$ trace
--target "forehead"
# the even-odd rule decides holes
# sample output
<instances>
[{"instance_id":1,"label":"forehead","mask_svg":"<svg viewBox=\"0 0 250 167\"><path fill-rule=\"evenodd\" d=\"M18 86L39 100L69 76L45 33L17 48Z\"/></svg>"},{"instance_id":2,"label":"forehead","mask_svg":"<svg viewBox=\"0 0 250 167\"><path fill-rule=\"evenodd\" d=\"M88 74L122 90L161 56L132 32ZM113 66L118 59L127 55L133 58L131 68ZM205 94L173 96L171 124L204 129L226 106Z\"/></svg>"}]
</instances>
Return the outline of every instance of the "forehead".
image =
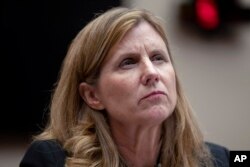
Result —
<instances>
[{"instance_id":1,"label":"forehead","mask_svg":"<svg viewBox=\"0 0 250 167\"><path fill-rule=\"evenodd\" d=\"M159 34L148 22L144 21L142 22L141 22L126 33L124 37L112 47L110 51L111 53L118 52L128 52L135 51L139 49L142 49L142 47L146 47L148 49L159 49L168 51L165 43L161 36Z\"/></svg>"}]
</instances>

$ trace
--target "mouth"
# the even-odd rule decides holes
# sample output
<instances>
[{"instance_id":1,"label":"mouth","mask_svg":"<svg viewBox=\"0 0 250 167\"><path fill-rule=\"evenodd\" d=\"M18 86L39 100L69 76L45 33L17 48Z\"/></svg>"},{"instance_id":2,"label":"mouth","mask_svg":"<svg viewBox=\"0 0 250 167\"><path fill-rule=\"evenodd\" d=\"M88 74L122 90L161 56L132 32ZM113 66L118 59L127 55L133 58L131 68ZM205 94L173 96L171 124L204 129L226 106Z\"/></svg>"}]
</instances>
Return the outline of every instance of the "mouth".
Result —
<instances>
[{"instance_id":1,"label":"mouth","mask_svg":"<svg viewBox=\"0 0 250 167\"><path fill-rule=\"evenodd\" d=\"M141 100L140 101L151 97L156 96L166 95L166 93L162 91L154 91L150 93L141 98Z\"/></svg>"}]
</instances>

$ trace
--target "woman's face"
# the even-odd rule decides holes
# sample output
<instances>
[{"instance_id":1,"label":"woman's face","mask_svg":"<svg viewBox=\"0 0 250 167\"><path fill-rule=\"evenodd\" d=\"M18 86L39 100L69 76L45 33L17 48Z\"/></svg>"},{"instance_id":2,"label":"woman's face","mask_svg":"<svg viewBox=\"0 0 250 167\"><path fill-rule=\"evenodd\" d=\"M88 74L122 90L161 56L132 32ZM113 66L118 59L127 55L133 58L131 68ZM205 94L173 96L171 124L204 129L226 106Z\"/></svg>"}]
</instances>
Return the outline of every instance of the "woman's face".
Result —
<instances>
[{"instance_id":1,"label":"woman's face","mask_svg":"<svg viewBox=\"0 0 250 167\"><path fill-rule=\"evenodd\" d=\"M142 22L127 33L123 39L112 47L102 67L96 90L96 91L101 102L107 112L111 125L117 123L126 125L159 124L171 115L175 107L177 99L175 74L165 43L159 34L146 22Z\"/></svg>"}]
</instances>

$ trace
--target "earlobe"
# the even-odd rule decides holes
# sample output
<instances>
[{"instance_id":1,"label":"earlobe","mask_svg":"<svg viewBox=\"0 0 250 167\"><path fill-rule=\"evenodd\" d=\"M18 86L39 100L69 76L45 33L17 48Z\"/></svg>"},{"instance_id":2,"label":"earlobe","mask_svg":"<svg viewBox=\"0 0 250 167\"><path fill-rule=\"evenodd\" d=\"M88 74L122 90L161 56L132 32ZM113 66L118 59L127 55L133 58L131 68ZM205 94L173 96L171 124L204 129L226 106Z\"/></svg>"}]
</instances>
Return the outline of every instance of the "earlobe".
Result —
<instances>
[{"instance_id":1,"label":"earlobe","mask_svg":"<svg viewBox=\"0 0 250 167\"><path fill-rule=\"evenodd\" d=\"M89 106L90 107L96 110L103 110L104 108L103 104L101 102L96 93L96 88L94 86L90 85L85 82L81 82L83 83L80 83L79 87L79 91L80 95L82 98Z\"/></svg>"}]
</instances>

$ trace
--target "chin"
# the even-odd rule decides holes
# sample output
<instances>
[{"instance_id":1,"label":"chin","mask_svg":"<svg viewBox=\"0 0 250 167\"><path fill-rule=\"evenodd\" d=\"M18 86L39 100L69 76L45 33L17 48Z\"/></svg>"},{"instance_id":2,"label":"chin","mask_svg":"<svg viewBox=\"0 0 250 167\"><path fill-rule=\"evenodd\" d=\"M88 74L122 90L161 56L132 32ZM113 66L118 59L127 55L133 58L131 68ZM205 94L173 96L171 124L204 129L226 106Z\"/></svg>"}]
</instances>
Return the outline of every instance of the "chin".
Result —
<instances>
[{"instance_id":1,"label":"chin","mask_svg":"<svg viewBox=\"0 0 250 167\"><path fill-rule=\"evenodd\" d=\"M152 108L154 109L150 109L148 112L149 116L151 121L158 123L160 123L160 124L164 122L173 112L172 110L161 108Z\"/></svg>"}]
</instances>

